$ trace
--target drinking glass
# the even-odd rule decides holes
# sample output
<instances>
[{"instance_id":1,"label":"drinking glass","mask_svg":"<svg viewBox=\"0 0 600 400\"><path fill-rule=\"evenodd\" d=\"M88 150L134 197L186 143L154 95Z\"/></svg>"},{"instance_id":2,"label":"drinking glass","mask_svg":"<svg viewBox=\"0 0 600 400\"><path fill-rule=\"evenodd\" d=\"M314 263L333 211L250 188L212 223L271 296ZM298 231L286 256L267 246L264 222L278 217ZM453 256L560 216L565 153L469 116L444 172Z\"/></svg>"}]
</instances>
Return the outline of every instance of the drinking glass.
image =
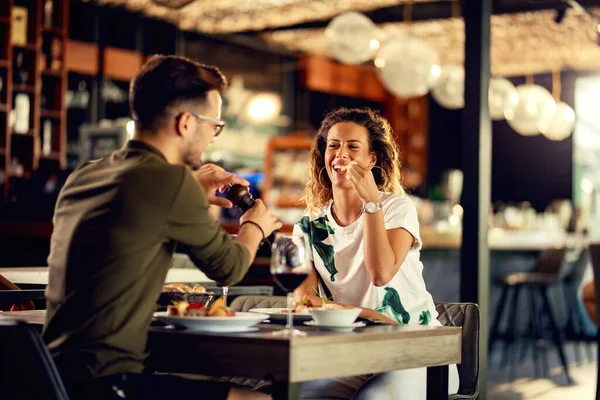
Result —
<instances>
[{"instance_id":1,"label":"drinking glass","mask_svg":"<svg viewBox=\"0 0 600 400\"><path fill-rule=\"evenodd\" d=\"M283 291L287 293L287 323L285 329L275 332L276 335L295 336L302 336L306 334L300 330L293 329L293 316L292 312L293 291L302 284L309 274L310 268L307 255L307 252L310 248L307 242L307 237L303 234L291 236L278 233L272 245L272 253L270 269L274 280Z\"/></svg>"}]
</instances>

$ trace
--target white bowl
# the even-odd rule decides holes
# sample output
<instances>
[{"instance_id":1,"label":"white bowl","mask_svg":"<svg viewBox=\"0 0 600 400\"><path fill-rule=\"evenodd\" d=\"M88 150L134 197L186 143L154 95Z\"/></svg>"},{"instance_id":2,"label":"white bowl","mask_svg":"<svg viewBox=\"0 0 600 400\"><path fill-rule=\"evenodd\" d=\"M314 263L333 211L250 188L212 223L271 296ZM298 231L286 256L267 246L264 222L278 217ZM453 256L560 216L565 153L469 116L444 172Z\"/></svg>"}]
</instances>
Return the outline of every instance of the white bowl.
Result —
<instances>
[{"instance_id":1,"label":"white bowl","mask_svg":"<svg viewBox=\"0 0 600 400\"><path fill-rule=\"evenodd\" d=\"M320 325L348 325L354 323L362 310L359 308L329 309L328 309L313 308L311 314L316 323Z\"/></svg>"}]
</instances>

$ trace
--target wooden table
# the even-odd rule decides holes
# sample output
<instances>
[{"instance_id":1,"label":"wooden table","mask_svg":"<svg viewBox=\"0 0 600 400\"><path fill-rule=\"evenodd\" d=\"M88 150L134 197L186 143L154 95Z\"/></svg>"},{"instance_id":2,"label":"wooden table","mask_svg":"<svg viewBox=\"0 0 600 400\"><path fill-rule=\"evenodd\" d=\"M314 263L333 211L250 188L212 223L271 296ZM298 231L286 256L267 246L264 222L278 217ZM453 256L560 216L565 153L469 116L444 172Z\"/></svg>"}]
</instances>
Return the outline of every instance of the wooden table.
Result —
<instances>
[{"instance_id":1,"label":"wooden table","mask_svg":"<svg viewBox=\"0 0 600 400\"><path fill-rule=\"evenodd\" d=\"M287 338L272 335L273 330L280 330L283 326L261 324L259 331L248 333L204 333L158 327L151 327L149 334L149 346L151 354L147 362L148 367L158 371L177 373L194 373L217 376L237 376L270 380L287 383L287 394L289 399L297 399L298 383L312 380L384 372L410 368L427 367L427 399L447 399L448 383L448 365L461 362L461 328L451 327L405 326L370 326L347 333L326 332L303 326L299 328L307 332L308 336ZM45 310L0 313L0 319L20 319L32 324L43 325Z\"/></svg>"}]
</instances>

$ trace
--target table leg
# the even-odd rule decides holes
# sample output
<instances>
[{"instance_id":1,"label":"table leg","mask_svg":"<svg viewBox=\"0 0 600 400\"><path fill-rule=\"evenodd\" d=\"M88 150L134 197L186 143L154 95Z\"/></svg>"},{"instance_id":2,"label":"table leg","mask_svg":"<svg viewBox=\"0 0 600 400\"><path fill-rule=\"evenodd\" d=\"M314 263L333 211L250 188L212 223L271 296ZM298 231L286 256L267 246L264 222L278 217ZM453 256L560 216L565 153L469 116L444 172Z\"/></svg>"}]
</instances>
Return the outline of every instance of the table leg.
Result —
<instances>
[{"instance_id":1,"label":"table leg","mask_svg":"<svg viewBox=\"0 0 600 400\"><path fill-rule=\"evenodd\" d=\"M427 367L427 400L448 400L448 365L441 365L443 366Z\"/></svg>"}]
</instances>

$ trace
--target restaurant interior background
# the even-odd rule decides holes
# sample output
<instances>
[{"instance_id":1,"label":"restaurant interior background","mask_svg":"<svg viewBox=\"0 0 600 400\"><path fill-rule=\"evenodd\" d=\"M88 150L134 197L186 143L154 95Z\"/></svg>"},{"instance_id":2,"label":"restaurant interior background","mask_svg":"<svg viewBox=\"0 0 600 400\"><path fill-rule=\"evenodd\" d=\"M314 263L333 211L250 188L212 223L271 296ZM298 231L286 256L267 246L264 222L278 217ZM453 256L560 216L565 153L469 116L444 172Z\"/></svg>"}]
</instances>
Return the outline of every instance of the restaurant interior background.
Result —
<instances>
[{"instance_id":1,"label":"restaurant interior background","mask_svg":"<svg viewBox=\"0 0 600 400\"><path fill-rule=\"evenodd\" d=\"M236 9L233 1L198 1L182 8L165 8L166 1L2 0L0 10L0 267L46 265L54 201L68 174L83 161L101 156L120 146L133 132L128 107L128 83L151 54L180 54L220 67L231 83L224 95L223 119L228 123L224 132L205 154L206 161L214 162L251 180L254 195L266 200L288 227L303 213L298 200L307 168L307 154L315 131L326 111L339 107L368 106L386 114L394 129L403 156L406 180L417 205L425 247L422 255L428 287L437 301L458 301L458 245L461 223L461 134L463 121L461 104L444 104L444 98L460 98L464 77L445 73L464 60L464 36L458 1L376 1L282 2L246 1ZM503 117L493 121L491 233L495 239L508 234L531 238L596 228L600 219L600 68L599 10L593 1L579 1L593 16L579 12L560 1L495 0L492 21L492 77L504 77L516 87L526 83L539 85L574 109L573 133L554 141L538 132L521 134ZM324 29L334 16L350 10L361 11L379 25L371 50L384 50L387 40L410 32L438 57L438 90L432 86L419 96L403 99L380 78L381 59L375 55L357 63L341 63L327 45L332 39ZM509 251L491 258L491 281L504 273L533 267L535 255ZM271 282L263 259L263 268L252 269L245 284ZM236 210L215 211L226 229L235 231ZM15 44L15 26L25 21L25 43ZM19 106L27 108L25 128L16 123ZM13 5L29 12L17 20L8 13ZM500 292L491 287L490 311L494 310ZM423 66L425 56L416 54L415 63ZM588 323L588 335L595 335Z\"/></svg>"}]
</instances>

